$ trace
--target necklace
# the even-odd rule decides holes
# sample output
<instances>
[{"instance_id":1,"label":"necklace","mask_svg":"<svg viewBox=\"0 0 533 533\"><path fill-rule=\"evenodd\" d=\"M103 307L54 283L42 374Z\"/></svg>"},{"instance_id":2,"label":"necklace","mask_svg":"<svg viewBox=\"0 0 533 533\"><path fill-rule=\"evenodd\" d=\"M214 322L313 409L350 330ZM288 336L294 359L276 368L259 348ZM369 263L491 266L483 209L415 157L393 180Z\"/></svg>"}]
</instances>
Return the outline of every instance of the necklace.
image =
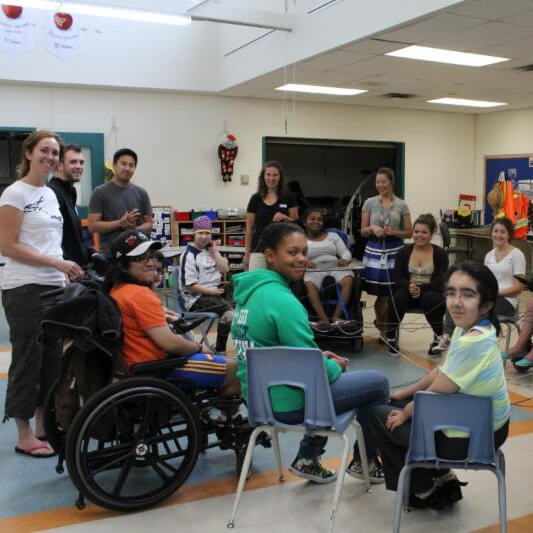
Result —
<instances>
[{"instance_id":1,"label":"necklace","mask_svg":"<svg viewBox=\"0 0 533 533\"><path fill-rule=\"evenodd\" d=\"M380 220L381 226L385 228L390 226L391 219L393 211L394 203L394 196L391 201L387 211L385 209L383 202L383 198L380 198L380 206L381 210L380 215Z\"/></svg>"}]
</instances>

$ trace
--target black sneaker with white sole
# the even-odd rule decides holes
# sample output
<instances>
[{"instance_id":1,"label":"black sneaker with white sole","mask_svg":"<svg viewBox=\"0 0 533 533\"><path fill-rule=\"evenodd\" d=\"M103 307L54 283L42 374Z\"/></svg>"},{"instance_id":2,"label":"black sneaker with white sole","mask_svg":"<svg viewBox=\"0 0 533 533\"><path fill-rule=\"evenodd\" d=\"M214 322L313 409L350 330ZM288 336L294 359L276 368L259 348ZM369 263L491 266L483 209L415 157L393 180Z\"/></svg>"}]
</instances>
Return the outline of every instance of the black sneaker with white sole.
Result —
<instances>
[{"instance_id":1,"label":"black sneaker with white sole","mask_svg":"<svg viewBox=\"0 0 533 533\"><path fill-rule=\"evenodd\" d=\"M321 484L327 484L336 481L337 477L337 473L327 469L320 463L319 459L310 459L296 458L289 467L289 471L302 478Z\"/></svg>"},{"instance_id":2,"label":"black sneaker with white sole","mask_svg":"<svg viewBox=\"0 0 533 533\"><path fill-rule=\"evenodd\" d=\"M369 474L369 480L371 484L379 484L384 483L385 480L383 468L380 463L375 460L370 460L368 464ZM360 461L352 460L346 469L346 473L355 478L365 480L362 464Z\"/></svg>"},{"instance_id":3,"label":"black sneaker with white sole","mask_svg":"<svg viewBox=\"0 0 533 533\"><path fill-rule=\"evenodd\" d=\"M386 343L387 351L388 355L396 357L397 356L399 356L400 351L398 341L395 339L386 339Z\"/></svg>"}]
</instances>

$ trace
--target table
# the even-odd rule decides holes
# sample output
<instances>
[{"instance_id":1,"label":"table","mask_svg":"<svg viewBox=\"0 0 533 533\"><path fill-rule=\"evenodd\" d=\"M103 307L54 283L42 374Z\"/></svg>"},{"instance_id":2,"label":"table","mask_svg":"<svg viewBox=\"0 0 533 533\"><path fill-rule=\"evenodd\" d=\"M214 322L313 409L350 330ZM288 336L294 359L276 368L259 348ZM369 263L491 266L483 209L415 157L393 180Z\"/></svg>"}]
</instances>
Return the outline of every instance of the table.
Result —
<instances>
[{"instance_id":1,"label":"table","mask_svg":"<svg viewBox=\"0 0 533 533\"><path fill-rule=\"evenodd\" d=\"M364 269L364 265L361 261L354 259L350 263L345 266L341 266L335 261L329 261L319 262L315 268L307 268L306 270L309 272L314 272L337 271L352 271L355 273L360 271Z\"/></svg>"},{"instance_id":2,"label":"table","mask_svg":"<svg viewBox=\"0 0 533 533\"><path fill-rule=\"evenodd\" d=\"M450 228L450 237L455 240L455 246L468 248L471 252L473 260L483 263L485 255L493 248L492 241L490 234L490 225L477 228ZM522 251L526 258L526 273L529 274L533 271L533 257L532 250L533 244L530 240L512 239L511 244ZM460 257L461 261L464 257ZM464 254L457 254L461 256Z\"/></svg>"}]
</instances>

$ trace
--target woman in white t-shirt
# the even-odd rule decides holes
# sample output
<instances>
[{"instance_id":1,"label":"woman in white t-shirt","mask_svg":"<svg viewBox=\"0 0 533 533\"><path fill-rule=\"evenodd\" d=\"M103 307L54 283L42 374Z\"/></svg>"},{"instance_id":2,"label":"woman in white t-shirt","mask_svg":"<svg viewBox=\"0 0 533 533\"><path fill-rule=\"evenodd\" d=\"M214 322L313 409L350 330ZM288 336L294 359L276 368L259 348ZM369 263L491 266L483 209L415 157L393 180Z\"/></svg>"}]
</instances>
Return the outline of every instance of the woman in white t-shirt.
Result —
<instances>
[{"instance_id":1,"label":"woman in white t-shirt","mask_svg":"<svg viewBox=\"0 0 533 533\"><path fill-rule=\"evenodd\" d=\"M324 225L322 211L310 208L304 215L303 220L307 238L308 250L308 268L315 268L325 264L336 263L340 266L345 266L350 263L353 256L337 233L324 231ZM327 271L322 268L319 272L306 272L304 280L309 300L318 317L318 326L329 324L329 319L321 302L319 292L325 277L331 275L339 285L343 302L347 305L351 299L354 283L354 276L352 272L335 270ZM331 318L333 322L340 319L342 308L338 302Z\"/></svg>"},{"instance_id":2,"label":"woman in white t-shirt","mask_svg":"<svg viewBox=\"0 0 533 533\"><path fill-rule=\"evenodd\" d=\"M19 179L4 190L0 198L0 247L2 255L6 257L2 283L2 301L10 331L10 339L12 346L12 359L9 369L5 408L5 418L15 418L18 434L15 452L37 458L48 457L56 453L46 441L43 424L42 407L47 394L58 374L60 355L59 345L42 347L39 341L43 311L43 304L39 298L42 293L64 285L68 278L73 279L83 274L81 268L74 262L64 260L61 248L63 221L55 193L45 185L47 178L57 167L64 144L56 133L46 131L35 131L22 144L22 160L18 170ZM30 420L35 415L35 430L31 427Z\"/></svg>"},{"instance_id":3,"label":"woman in white t-shirt","mask_svg":"<svg viewBox=\"0 0 533 533\"><path fill-rule=\"evenodd\" d=\"M484 263L494 274L498 282L499 291L496 306L496 314L514 316L518 306L519 296L523 288L522 284L513 275L525 275L526 262L525 257L522 251L510 244L510 241L514 232L514 224L509 218L503 217L494 220L491 226L491 237L494 248L485 255Z\"/></svg>"}]
</instances>

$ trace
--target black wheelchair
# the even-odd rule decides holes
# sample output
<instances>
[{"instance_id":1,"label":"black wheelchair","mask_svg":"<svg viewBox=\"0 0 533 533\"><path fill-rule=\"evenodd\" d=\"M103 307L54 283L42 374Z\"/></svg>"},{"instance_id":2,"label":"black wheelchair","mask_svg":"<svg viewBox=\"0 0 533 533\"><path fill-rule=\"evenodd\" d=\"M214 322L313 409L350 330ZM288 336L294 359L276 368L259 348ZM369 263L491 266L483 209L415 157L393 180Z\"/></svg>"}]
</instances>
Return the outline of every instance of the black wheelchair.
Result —
<instances>
[{"instance_id":1,"label":"black wheelchair","mask_svg":"<svg viewBox=\"0 0 533 533\"><path fill-rule=\"evenodd\" d=\"M76 508L83 509L86 499L100 506L117 511L135 511L154 505L169 496L186 481L202 452L215 447L225 450L233 450L236 458L236 472L240 473L251 430L245 417L238 415L230 420L218 416L224 408L240 406L244 401L239 397L221 398L216 390L198 389L188 380L169 381L163 377L172 369L184 362L186 358L170 358L160 361L136 364L125 374L119 347L120 339L105 339L105 332L97 331L99 321L110 327L109 312L102 316L102 298L114 303L98 286L92 283L80 285L77 295L71 284L60 302L46 313L43 326L46 342L62 342L64 349L59 379L49 393L44 409L45 431L50 443L58 453L57 472L63 474L65 461L72 481L79 492ZM266 435L259 443L268 448L270 443ZM181 333L196 324L181 324ZM73 310L80 306L79 320ZM119 330L120 316L117 310Z\"/></svg>"}]
</instances>

